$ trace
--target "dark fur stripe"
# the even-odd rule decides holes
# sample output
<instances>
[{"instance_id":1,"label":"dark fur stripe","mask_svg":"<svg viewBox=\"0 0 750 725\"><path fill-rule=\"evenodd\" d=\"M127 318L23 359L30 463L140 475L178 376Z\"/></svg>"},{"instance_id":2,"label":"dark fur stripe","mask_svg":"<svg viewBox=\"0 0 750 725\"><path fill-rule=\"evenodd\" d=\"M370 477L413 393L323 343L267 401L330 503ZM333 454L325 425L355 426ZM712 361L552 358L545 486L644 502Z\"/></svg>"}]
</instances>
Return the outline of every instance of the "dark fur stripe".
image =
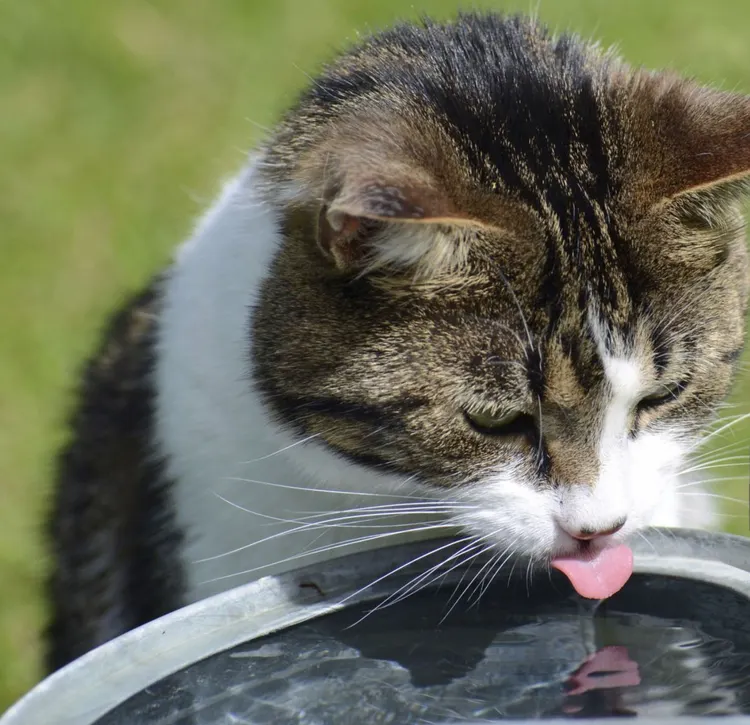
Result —
<instances>
[{"instance_id":1,"label":"dark fur stripe","mask_svg":"<svg viewBox=\"0 0 750 725\"><path fill-rule=\"evenodd\" d=\"M164 476L163 462L154 458L152 449L154 392L152 380L154 319L158 302L158 283L154 283L148 290L131 301L110 323L101 348L85 369L78 406L72 418L73 439L60 456L49 530L52 569L47 589L50 602L50 622L47 635L47 670L55 670L91 649L135 627L182 606L184 583L179 551L183 537L176 526L170 481Z\"/></svg>"},{"instance_id":2,"label":"dark fur stripe","mask_svg":"<svg viewBox=\"0 0 750 725\"><path fill-rule=\"evenodd\" d=\"M662 375L669 365L671 357L671 350L667 340L667 334L661 326L658 326L651 331L651 342L653 349L653 361L658 375Z\"/></svg>"},{"instance_id":3,"label":"dark fur stripe","mask_svg":"<svg viewBox=\"0 0 750 725\"><path fill-rule=\"evenodd\" d=\"M275 408L287 422L294 424L302 423L307 415L318 415L376 426L388 426L393 429L401 427L402 416L427 404L426 401L415 398L406 398L379 405L345 401L334 398L308 398L289 395L274 395L273 400Z\"/></svg>"}]
</instances>

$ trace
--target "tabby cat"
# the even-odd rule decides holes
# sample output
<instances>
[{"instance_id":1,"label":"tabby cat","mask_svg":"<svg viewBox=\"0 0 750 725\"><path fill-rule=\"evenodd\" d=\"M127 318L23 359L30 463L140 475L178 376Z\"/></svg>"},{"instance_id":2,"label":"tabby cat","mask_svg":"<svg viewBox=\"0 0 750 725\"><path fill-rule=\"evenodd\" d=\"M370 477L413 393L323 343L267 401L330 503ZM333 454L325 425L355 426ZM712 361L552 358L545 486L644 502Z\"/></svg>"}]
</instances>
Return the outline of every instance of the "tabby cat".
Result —
<instances>
[{"instance_id":1,"label":"tabby cat","mask_svg":"<svg viewBox=\"0 0 750 725\"><path fill-rule=\"evenodd\" d=\"M50 526L53 560L48 666L52 670L123 632L187 603L256 578L359 549L463 531L446 555L455 563L491 548L500 565L556 566L586 597L605 598L620 588L633 570L628 540L646 525L712 526L711 498L679 496L682 474L729 389L743 344L748 272L741 205L750 175L750 98L700 87L668 73L637 70L571 35L553 36L534 20L468 13L449 23L406 23L367 38L328 65L221 195L171 264L117 314L85 372L69 444L62 454Z\"/></svg>"}]
</instances>

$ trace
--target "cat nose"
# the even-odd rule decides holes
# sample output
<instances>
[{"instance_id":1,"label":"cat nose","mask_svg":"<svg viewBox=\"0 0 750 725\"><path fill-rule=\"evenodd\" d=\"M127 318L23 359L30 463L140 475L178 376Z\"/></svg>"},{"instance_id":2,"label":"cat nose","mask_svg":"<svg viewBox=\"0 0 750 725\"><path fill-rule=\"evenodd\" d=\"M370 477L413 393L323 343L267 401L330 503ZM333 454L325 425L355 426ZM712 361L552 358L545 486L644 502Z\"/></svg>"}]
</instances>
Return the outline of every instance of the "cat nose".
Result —
<instances>
[{"instance_id":1,"label":"cat nose","mask_svg":"<svg viewBox=\"0 0 750 725\"><path fill-rule=\"evenodd\" d=\"M626 522L625 518L619 520L609 527L598 529L594 529L583 527L573 530L563 527L566 532L573 538L580 541L589 541L613 535L622 529Z\"/></svg>"}]
</instances>

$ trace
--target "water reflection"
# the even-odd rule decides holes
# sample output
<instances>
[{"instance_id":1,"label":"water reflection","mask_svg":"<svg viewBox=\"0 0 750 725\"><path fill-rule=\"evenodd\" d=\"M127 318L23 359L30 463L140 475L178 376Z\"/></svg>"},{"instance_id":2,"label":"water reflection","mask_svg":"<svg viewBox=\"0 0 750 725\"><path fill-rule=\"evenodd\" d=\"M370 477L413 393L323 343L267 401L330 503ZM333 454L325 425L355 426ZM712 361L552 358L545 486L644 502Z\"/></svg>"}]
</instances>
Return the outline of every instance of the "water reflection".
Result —
<instances>
[{"instance_id":1,"label":"water reflection","mask_svg":"<svg viewBox=\"0 0 750 725\"><path fill-rule=\"evenodd\" d=\"M100 720L99 725L130 723L169 725L214 725L239 722L310 725L446 722L528 718L650 715L665 720L678 716L750 713L750 631L745 632L750 606L736 594L707 585L685 584L677 579L635 577L622 594L595 608L580 603L558 579L527 594L491 588L478 607L455 612L440 625L450 591L425 593L362 619L363 609L345 611L213 656L155 684Z\"/></svg>"}]
</instances>

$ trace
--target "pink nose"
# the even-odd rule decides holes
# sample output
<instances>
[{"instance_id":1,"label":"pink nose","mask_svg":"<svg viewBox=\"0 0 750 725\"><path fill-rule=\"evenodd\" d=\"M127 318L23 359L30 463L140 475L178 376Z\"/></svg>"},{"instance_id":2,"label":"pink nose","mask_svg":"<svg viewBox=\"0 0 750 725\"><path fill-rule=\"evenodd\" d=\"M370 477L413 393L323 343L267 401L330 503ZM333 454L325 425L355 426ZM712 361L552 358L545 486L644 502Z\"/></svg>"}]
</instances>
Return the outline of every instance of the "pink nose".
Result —
<instances>
[{"instance_id":1,"label":"pink nose","mask_svg":"<svg viewBox=\"0 0 750 725\"><path fill-rule=\"evenodd\" d=\"M576 531L572 531L565 529L570 536L580 541L588 541L612 535L621 530L625 524L625 520L624 519L617 522L612 526L606 529L594 530L583 528Z\"/></svg>"}]
</instances>

